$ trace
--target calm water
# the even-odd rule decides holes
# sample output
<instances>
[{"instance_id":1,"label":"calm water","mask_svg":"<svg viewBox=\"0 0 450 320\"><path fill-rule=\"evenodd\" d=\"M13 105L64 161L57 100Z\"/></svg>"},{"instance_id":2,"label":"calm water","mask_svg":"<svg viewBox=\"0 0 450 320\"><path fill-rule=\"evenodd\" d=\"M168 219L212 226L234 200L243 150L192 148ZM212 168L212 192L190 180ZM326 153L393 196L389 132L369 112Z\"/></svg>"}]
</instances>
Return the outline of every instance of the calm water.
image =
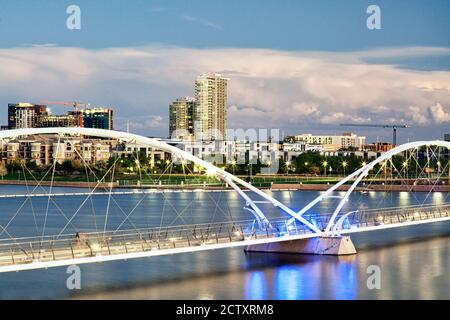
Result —
<instances>
[{"instance_id":1,"label":"calm water","mask_svg":"<svg viewBox=\"0 0 450 320\"><path fill-rule=\"evenodd\" d=\"M245 254L240 248L86 265L82 265L82 291L69 291L66 287L66 268L0 274L0 298L59 299L63 298L162 299L401 299L417 299L450 298L450 275L447 271L450 264L450 223L437 223L428 225L356 235L352 237L359 252L356 256L343 258L314 256L253 254ZM234 192L199 193L176 193L124 196L115 196L110 201L110 211L107 222L107 229L142 227L243 219L249 219L248 214L242 210L243 203ZM55 198L55 203L49 202L45 234L54 234L67 224L66 232L103 230L108 196L95 196L92 201L88 201L77 211L85 197L65 197ZM0 199L0 224L4 226L15 215L8 228L11 235L20 236L41 234L48 200L44 198L35 198L22 205L23 199ZM449 202L448 194L404 193L387 194L374 192L366 195L355 193L346 209L400 206L411 204ZM287 192L281 191L272 193L278 199L294 208L300 208L319 194L318 192ZM369 265L378 265L381 269L381 290L369 290L366 285L367 275L366 270ZM24 192L25 187L0 186L0 194L18 194ZM329 199L314 209L319 212L331 212L335 200ZM267 207L270 216L280 216L273 208ZM64 215L69 218L77 212L70 225ZM133 209L129 220L123 219Z\"/></svg>"}]
</instances>

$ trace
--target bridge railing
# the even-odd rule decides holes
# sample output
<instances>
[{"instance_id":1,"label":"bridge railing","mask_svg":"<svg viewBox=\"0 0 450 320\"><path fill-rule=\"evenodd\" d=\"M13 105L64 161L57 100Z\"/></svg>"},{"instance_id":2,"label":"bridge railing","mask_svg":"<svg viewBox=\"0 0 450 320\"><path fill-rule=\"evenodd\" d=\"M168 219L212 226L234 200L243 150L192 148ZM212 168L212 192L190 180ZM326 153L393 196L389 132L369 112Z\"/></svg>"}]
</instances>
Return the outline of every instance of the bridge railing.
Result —
<instances>
[{"instance_id":1,"label":"bridge railing","mask_svg":"<svg viewBox=\"0 0 450 320\"><path fill-rule=\"evenodd\" d=\"M344 222L343 225L343 229L360 228L386 225L391 224L396 224L408 222L421 221L435 219L450 218L450 204L445 204L443 205L427 205L423 206L421 205L406 207L375 209L364 209L356 211L350 214ZM335 220L338 221L343 215L342 215Z\"/></svg>"},{"instance_id":2,"label":"bridge railing","mask_svg":"<svg viewBox=\"0 0 450 320\"><path fill-rule=\"evenodd\" d=\"M242 241L246 239L255 239L279 237L287 235L293 235L311 233L310 229L301 224L296 223L289 225L286 217L271 219L271 225L261 229L255 220L246 220L234 222L228 222L152 228L144 228L129 230L121 230L106 232L79 233L77 237L73 234L67 234L59 236L36 237L0 240L0 265L31 263L35 261L45 261L80 258L101 255L123 254L135 252L181 248Z\"/></svg>"},{"instance_id":3,"label":"bridge railing","mask_svg":"<svg viewBox=\"0 0 450 320\"><path fill-rule=\"evenodd\" d=\"M79 233L78 238L73 234L66 234L58 236L35 237L0 240L0 266L31 263L38 261L51 261L108 255L192 247L235 242L251 239L264 239L298 235L311 234L310 229L295 221L291 223L286 217L279 217L270 220L270 225L260 229L255 220L245 220L233 222L227 222L146 228L100 232ZM450 218L450 205L428 206L405 208L392 208L356 211L348 216L342 227L346 229L382 226L384 225L443 218ZM311 222L316 225L319 229L324 230L331 217L331 213L323 215L315 214L303 215Z\"/></svg>"}]
</instances>

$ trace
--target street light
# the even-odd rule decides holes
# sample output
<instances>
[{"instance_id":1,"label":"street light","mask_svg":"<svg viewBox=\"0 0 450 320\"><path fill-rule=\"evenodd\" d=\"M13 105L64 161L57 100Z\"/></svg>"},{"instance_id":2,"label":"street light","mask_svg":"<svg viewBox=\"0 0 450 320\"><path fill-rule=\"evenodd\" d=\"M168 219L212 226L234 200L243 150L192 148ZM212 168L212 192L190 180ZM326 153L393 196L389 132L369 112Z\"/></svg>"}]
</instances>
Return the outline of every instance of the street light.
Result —
<instances>
[{"instance_id":1,"label":"street light","mask_svg":"<svg viewBox=\"0 0 450 320\"><path fill-rule=\"evenodd\" d=\"M209 176L213 176L217 173L216 169L212 167L208 167L207 169L206 167L206 174Z\"/></svg>"},{"instance_id":2,"label":"street light","mask_svg":"<svg viewBox=\"0 0 450 320\"><path fill-rule=\"evenodd\" d=\"M344 178L346 176L345 173L346 167L348 163L345 161L343 161L342 164L344 174Z\"/></svg>"},{"instance_id":3,"label":"street light","mask_svg":"<svg viewBox=\"0 0 450 320\"><path fill-rule=\"evenodd\" d=\"M236 160L232 160L232 164L231 162L232 166L233 174L234 176L235 174Z\"/></svg>"},{"instance_id":4,"label":"street light","mask_svg":"<svg viewBox=\"0 0 450 320\"><path fill-rule=\"evenodd\" d=\"M405 160L402 164L404 172L404 176L407 178L408 178L407 173L408 162L406 161Z\"/></svg>"},{"instance_id":5,"label":"street light","mask_svg":"<svg viewBox=\"0 0 450 320\"><path fill-rule=\"evenodd\" d=\"M324 171L325 177L327 173L327 170L328 162L326 161L323 162Z\"/></svg>"},{"instance_id":6,"label":"street light","mask_svg":"<svg viewBox=\"0 0 450 320\"><path fill-rule=\"evenodd\" d=\"M249 170L248 168L248 177L251 184L252 178L252 163L249 163L248 166Z\"/></svg>"},{"instance_id":7,"label":"street light","mask_svg":"<svg viewBox=\"0 0 450 320\"><path fill-rule=\"evenodd\" d=\"M289 173L289 168L291 164L291 163L292 162L288 161L286 163L286 168L287 176Z\"/></svg>"}]
</instances>

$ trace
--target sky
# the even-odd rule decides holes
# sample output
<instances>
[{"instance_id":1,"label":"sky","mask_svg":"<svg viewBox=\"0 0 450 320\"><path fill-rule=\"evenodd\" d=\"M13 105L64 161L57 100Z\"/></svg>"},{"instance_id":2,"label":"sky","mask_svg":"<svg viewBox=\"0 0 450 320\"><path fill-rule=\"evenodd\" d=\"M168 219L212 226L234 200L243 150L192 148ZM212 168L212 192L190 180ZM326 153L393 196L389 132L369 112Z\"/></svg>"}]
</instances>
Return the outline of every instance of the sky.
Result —
<instances>
[{"instance_id":1,"label":"sky","mask_svg":"<svg viewBox=\"0 0 450 320\"><path fill-rule=\"evenodd\" d=\"M120 1L87 0L55 1L0 0L0 106L0 122L6 123L7 103L23 101L28 102L74 100L101 106L110 104L116 111L116 129L125 129L128 120L131 131L152 136L168 136L168 105L176 98L193 94L195 77L204 72L218 72L229 78L228 126L232 128L277 128L285 134L314 133L334 134L350 130L339 123L404 123L413 127L399 132L399 141L442 138L444 133L450 132L450 0L421 1L413 0L380 1L351 0L277 1L252 0L140 1L136 0ZM81 8L81 30L70 30L66 27L67 7L74 4ZM369 30L366 25L368 5L377 4L381 10L381 30ZM357 133L367 135L369 141L391 140L392 131L385 129L357 129Z\"/></svg>"}]
</instances>

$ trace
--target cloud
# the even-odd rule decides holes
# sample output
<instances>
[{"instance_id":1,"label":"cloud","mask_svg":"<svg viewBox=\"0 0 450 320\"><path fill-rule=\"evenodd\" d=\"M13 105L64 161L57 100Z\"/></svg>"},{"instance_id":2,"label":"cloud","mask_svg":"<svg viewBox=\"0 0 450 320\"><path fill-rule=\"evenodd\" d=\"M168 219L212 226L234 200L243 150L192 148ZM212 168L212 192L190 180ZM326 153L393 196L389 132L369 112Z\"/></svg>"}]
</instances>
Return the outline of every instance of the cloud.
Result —
<instances>
[{"instance_id":1,"label":"cloud","mask_svg":"<svg viewBox=\"0 0 450 320\"><path fill-rule=\"evenodd\" d=\"M429 111L430 115L433 120L434 123L439 123L437 124L444 123L450 123L450 113L447 113L444 109L442 105L438 103L438 104L429 107Z\"/></svg>"},{"instance_id":2,"label":"cloud","mask_svg":"<svg viewBox=\"0 0 450 320\"><path fill-rule=\"evenodd\" d=\"M408 113L411 120L414 124L421 126L429 125L430 123L430 119L424 111L423 108L418 107L414 106L410 106L407 113Z\"/></svg>"},{"instance_id":3,"label":"cloud","mask_svg":"<svg viewBox=\"0 0 450 320\"><path fill-rule=\"evenodd\" d=\"M229 128L263 128L268 126L282 129L286 132L294 133L311 129L324 130L343 122L368 123L405 123L422 128L427 135L438 134L448 126L450 121L450 71L421 71L404 69L394 65L366 62L367 57L398 57L403 51L421 57L450 54L447 48L406 48L339 53L329 52L297 52L260 49L227 48L199 49L159 46L154 45L134 48L112 48L92 50L79 48L55 47L36 47L0 49L0 103L5 106L8 102L23 101L62 100L90 102L95 105L110 105L115 107L117 117L130 119L130 130L145 134L167 136L168 106L173 99L194 94L194 80L198 74L208 71L219 71L231 79L229 83ZM124 129L126 121L117 121L118 129ZM6 108L1 108L2 118L6 120ZM410 130L411 134L416 134L417 130Z\"/></svg>"},{"instance_id":4,"label":"cloud","mask_svg":"<svg viewBox=\"0 0 450 320\"><path fill-rule=\"evenodd\" d=\"M218 30L223 30L223 27L217 24L207 20L191 16L192 15L182 15L181 18L186 21L200 24L200 25L204 26Z\"/></svg>"}]
</instances>

